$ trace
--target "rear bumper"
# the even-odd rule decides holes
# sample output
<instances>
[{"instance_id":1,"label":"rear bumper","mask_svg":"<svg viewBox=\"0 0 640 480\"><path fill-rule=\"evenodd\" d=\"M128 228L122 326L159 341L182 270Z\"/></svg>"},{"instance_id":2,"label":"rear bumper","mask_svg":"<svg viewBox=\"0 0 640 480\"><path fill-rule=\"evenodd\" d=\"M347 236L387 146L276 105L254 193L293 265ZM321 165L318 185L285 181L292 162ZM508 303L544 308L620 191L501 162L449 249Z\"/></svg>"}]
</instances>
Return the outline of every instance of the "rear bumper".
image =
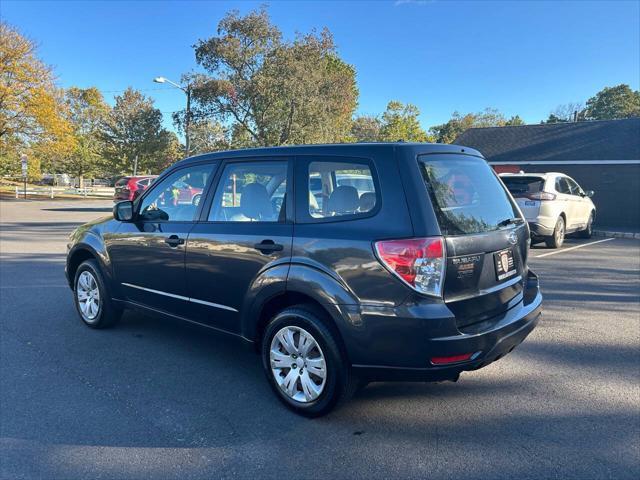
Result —
<instances>
[{"instance_id":1,"label":"rear bumper","mask_svg":"<svg viewBox=\"0 0 640 480\"><path fill-rule=\"evenodd\" d=\"M445 330L445 319L420 319L424 322L431 322L436 335L429 336L430 324L426 326L426 338L413 332L413 340L409 332L403 332L401 327L387 331L387 340L393 344L405 343L405 348L388 357L397 359L397 365L364 364L354 362L353 366L358 374L371 380L389 381L393 380L410 381L427 381L456 380L461 372L479 369L503 357L521 343L536 326L541 315L542 297L539 288L537 276L530 271L526 280L526 287L518 303L500 316L469 327L450 335L441 336L437 334L438 330ZM444 365L432 365L430 359L434 357L445 357L467 353L474 353L470 360ZM402 322L409 319L396 319L396 328ZM414 340L421 337L422 341L418 343ZM399 335L403 337L394 343Z\"/></svg>"},{"instance_id":2,"label":"rear bumper","mask_svg":"<svg viewBox=\"0 0 640 480\"><path fill-rule=\"evenodd\" d=\"M549 227L540 223L534 222L529 222L529 226L532 237L541 237L552 236L554 231L554 227Z\"/></svg>"}]
</instances>

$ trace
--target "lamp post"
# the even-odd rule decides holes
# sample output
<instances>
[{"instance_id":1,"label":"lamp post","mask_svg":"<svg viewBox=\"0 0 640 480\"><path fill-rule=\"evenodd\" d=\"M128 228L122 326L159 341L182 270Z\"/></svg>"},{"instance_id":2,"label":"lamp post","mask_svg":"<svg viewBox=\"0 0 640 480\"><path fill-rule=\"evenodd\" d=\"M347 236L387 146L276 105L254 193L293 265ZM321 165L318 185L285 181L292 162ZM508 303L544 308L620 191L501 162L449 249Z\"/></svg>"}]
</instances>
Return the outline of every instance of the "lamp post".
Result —
<instances>
[{"instance_id":1,"label":"lamp post","mask_svg":"<svg viewBox=\"0 0 640 480\"><path fill-rule=\"evenodd\" d=\"M186 156L188 157L190 154L190 139L189 132L191 113L190 107L191 101L191 84L187 82L186 86L181 85L170 80L164 77L156 77L153 81L157 83L168 83L177 88L181 90L186 94L187 100L186 107L185 130L185 140Z\"/></svg>"}]
</instances>

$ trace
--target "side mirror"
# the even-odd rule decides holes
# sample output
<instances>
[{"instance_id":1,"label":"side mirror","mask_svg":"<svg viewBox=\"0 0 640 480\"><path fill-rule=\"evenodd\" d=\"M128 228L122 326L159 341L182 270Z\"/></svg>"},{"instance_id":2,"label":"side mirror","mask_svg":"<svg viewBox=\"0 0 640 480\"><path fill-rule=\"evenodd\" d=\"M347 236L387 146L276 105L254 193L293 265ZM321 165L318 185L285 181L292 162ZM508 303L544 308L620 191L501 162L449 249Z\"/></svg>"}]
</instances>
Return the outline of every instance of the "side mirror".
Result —
<instances>
[{"instance_id":1,"label":"side mirror","mask_svg":"<svg viewBox=\"0 0 640 480\"><path fill-rule=\"evenodd\" d=\"M133 214L134 210L132 201L122 201L113 206L113 216L116 220L125 222L133 220Z\"/></svg>"},{"instance_id":2,"label":"side mirror","mask_svg":"<svg viewBox=\"0 0 640 480\"><path fill-rule=\"evenodd\" d=\"M587 190L585 193L586 196L589 197L593 197L593 196L595 192L592 190Z\"/></svg>"}]
</instances>

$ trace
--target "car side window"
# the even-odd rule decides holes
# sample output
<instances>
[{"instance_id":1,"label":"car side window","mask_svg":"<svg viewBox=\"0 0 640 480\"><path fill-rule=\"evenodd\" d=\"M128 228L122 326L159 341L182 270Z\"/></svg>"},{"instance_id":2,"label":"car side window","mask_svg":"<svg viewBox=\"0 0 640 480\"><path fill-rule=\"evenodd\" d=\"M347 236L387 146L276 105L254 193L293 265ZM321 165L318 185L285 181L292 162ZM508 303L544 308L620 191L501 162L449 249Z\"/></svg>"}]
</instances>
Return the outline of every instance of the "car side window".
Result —
<instances>
[{"instance_id":1,"label":"car side window","mask_svg":"<svg viewBox=\"0 0 640 480\"><path fill-rule=\"evenodd\" d=\"M354 160L337 162L327 161L314 161L309 164L308 171L308 214L315 219L321 219L361 215L372 211L376 206L379 200L372 172L368 164Z\"/></svg>"},{"instance_id":2,"label":"car side window","mask_svg":"<svg viewBox=\"0 0 640 480\"><path fill-rule=\"evenodd\" d=\"M199 202L203 195L205 187L214 167L210 165L200 165L179 169L153 186L148 195L143 198L139 211L139 219L149 221L194 221Z\"/></svg>"},{"instance_id":3,"label":"car side window","mask_svg":"<svg viewBox=\"0 0 640 480\"><path fill-rule=\"evenodd\" d=\"M218 183L214 199L209 213L208 220L218 222L275 222L284 221L284 209L287 187L288 161L260 161L258 162L247 162L231 163L226 166Z\"/></svg>"},{"instance_id":4,"label":"car side window","mask_svg":"<svg viewBox=\"0 0 640 480\"><path fill-rule=\"evenodd\" d=\"M582 192L581 188L579 186L575 181L570 178L566 178L570 191L572 195L580 196Z\"/></svg>"},{"instance_id":5,"label":"car side window","mask_svg":"<svg viewBox=\"0 0 640 480\"><path fill-rule=\"evenodd\" d=\"M571 189L570 191L569 185L564 177L557 177L556 179L556 183L555 188L558 193L567 194L571 194Z\"/></svg>"}]
</instances>

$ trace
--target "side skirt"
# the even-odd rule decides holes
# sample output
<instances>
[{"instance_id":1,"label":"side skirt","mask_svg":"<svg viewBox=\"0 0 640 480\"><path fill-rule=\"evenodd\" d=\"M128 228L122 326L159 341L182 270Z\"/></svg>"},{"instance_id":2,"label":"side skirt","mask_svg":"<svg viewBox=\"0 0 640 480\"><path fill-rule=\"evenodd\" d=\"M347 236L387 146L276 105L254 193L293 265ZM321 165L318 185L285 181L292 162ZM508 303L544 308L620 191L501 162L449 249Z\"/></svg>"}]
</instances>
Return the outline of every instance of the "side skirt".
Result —
<instances>
[{"instance_id":1,"label":"side skirt","mask_svg":"<svg viewBox=\"0 0 640 480\"><path fill-rule=\"evenodd\" d=\"M206 324L188 319L184 317L147 306L133 301L116 299L111 299L116 303L123 308L141 311L153 315L168 318L175 319L192 324L234 337L241 340L243 344L249 348L253 348L254 342L251 340L241 335Z\"/></svg>"}]
</instances>

